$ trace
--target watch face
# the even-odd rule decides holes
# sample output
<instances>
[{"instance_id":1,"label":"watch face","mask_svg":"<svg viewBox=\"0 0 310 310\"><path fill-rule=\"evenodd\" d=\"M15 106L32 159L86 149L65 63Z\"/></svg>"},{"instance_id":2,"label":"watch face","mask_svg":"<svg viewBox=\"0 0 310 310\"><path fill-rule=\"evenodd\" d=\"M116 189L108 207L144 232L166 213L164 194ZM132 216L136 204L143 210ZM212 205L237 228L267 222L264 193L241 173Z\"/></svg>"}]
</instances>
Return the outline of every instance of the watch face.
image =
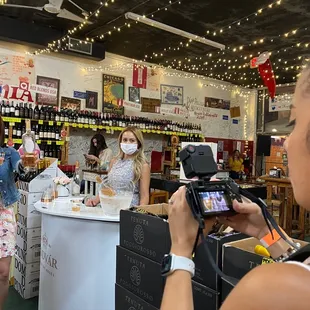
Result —
<instances>
[{"instance_id":1,"label":"watch face","mask_svg":"<svg viewBox=\"0 0 310 310\"><path fill-rule=\"evenodd\" d=\"M165 255L162 261L162 265L161 270L162 275L164 275L170 272L171 267L172 259L171 255Z\"/></svg>"}]
</instances>

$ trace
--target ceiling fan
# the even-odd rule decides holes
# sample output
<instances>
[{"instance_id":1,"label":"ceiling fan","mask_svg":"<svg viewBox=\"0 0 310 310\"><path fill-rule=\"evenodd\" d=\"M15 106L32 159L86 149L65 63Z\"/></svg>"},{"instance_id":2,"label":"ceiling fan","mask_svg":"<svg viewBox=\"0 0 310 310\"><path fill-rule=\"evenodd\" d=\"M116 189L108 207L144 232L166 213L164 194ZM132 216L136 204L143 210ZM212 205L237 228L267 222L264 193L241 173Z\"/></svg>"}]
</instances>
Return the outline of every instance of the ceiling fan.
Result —
<instances>
[{"instance_id":1,"label":"ceiling fan","mask_svg":"<svg viewBox=\"0 0 310 310\"><path fill-rule=\"evenodd\" d=\"M4 4L1 6L6 7L11 7L28 9L32 9L40 11L45 11L49 13L57 15L57 17L75 21L81 23L85 22L89 24L93 23L84 19L89 16L88 12L87 12L80 7L71 0L68 1L80 9L84 18L79 16L65 9L60 8L65 0L49 0L49 3L48 3L41 7L36 7L23 5L13 4Z\"/></svg>"}]
</instances>

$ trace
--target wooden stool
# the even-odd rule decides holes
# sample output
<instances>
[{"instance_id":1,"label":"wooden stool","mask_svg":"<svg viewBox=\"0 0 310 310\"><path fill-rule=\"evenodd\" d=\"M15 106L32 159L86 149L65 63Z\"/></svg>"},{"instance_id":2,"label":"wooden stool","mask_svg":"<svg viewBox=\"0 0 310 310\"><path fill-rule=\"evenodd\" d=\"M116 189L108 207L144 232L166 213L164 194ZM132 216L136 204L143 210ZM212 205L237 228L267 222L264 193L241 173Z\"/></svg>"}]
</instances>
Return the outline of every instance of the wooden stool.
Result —
<instances>
[{"instance_id":1,"label":"wooden stool","mask_svg":"<svg viewBox=\"0 0 310 310\"><path fill-rule=\"evenodd\" d=\"M169 193L165 191L156 190L152 192L151 191L150 200L150 204L163 203L168 203L169 195Z\"/></svg>"}]
</instances>

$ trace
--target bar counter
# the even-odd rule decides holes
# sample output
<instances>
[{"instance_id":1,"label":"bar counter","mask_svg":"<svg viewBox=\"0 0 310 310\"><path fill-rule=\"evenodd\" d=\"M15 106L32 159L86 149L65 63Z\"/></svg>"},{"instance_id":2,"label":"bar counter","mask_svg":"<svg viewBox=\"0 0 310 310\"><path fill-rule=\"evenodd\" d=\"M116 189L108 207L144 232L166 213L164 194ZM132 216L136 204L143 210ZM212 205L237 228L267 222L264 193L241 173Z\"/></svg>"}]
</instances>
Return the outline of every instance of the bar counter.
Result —
<instances>
[{"instance_id":1,"label":"bar counter","mask_svg":"<svg viewBox=\"0 0 310 310\"><path fill-rule=\"evenodd\" d=\"M152 174L151 177L150 188L160 190L166 191L170 193L173 193L181 186L185 185L189 182L185 180L174 179L176 178L170 178L166 176L159 174ZM242 182L237 182L240 186L241 188L245 189L257 197L261 198L262 199L266 199L267 197L267 192L266 185L263 183L256 182L252 181L240 181Z\"/></svg>"},{"instance_id":2,"label":"bar counter","mask_svg":"<svg viewBox=\"0 0 310 310\"><path fill-rule=\"evenodd\" d=\"M41 249L39 310L81 310L94 309L115 310L115 297L116 247L119 243L119 216L115 217L105 216L101 208L89 208L84 206L79 212L72 211L70 199L77 198L57 198L53 203L47 205L40 202L35 203L35 209L42 214Z\"/></svg>"}]
</instances>

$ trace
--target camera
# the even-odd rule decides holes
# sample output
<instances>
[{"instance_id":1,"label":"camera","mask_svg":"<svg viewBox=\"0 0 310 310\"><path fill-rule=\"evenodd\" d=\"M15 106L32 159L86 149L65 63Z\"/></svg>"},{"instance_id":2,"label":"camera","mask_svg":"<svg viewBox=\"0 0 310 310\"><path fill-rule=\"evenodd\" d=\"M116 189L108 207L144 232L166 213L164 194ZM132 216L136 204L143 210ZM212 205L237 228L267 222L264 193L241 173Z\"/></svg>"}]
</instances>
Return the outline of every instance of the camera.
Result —
<instances>
[{"instance_id":1,"label":"camera","mask_svg":"<svg viewBox=\"0 0 310 310\"><path fill-rule=\"evenodd\" d=\"M236 214L232 207L233 199L242 202L238 184L231 180L209 181L217 172L217 165L214 159L212 149L207 145L197 145L199 146L189 145L180 151L180 157L186 178L191 179L197 176L197 180L191 182L186 185L186 198L195 218L200 222L202 222L204 218L211 216L231 216Z\"/></svg>"}]
</instances>

